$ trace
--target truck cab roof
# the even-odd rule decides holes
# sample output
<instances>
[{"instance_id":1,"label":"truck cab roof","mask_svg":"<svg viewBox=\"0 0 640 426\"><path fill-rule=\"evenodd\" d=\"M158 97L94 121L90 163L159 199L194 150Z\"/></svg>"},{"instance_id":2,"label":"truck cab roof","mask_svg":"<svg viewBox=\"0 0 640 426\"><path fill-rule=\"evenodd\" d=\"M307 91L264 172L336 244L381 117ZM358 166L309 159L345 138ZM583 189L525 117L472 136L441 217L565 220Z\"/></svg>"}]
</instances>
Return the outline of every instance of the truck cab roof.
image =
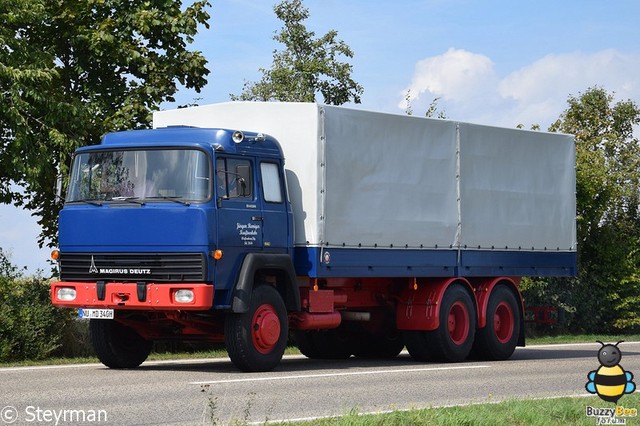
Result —
<instances>
[{"instance_id":1,"label":"truck cab roof","mask_svg":"<svg viewBox=\"0 0 640 426\"><path fill-rule=\"evenodd\" d=\"M276 139L266 134L229 129L209 128L200 128L188 126L171 126L171 127L143 130L135 130L109 133L103 136L100 145L89 146L78 149L78 153L89 150L114 149L150 148L173 147L198 147L225 153L245 155L256 155L264 157L283 158L282 148Z\"/></svg>"}]
</instances>

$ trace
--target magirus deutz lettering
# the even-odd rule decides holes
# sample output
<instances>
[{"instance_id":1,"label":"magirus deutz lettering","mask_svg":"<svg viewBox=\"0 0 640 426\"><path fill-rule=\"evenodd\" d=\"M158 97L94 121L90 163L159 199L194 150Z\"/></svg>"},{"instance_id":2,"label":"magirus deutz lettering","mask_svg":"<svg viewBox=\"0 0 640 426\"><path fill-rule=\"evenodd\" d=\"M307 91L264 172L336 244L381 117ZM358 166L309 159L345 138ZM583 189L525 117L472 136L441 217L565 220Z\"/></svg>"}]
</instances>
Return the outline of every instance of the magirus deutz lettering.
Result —
<instances>
[{"instance_id":1,"label":"magirus deutz lettering","mask_svg":"<svg viewBox=\"0 0 640 426\"><path fill-rule=\"evenodd\" d=\"M91 263L89 269L89 273L95 274L118 275L151 275L152 273L151 269L147 268L128 268L122 267L102 268L98 268L95 263L94 257L92 255L91 259Z\"/></svg>"},{"instance_id":2,"label":"magirus deutz lettering","mask_svg":"<svg viewBox=\"0 0 640 426\"><path fill-rule=\"evenodd\" d=\"M151 275L151 269L129 268L99 268L97 272L101 274L118 275Z\"/></svg>"}]
</instances>

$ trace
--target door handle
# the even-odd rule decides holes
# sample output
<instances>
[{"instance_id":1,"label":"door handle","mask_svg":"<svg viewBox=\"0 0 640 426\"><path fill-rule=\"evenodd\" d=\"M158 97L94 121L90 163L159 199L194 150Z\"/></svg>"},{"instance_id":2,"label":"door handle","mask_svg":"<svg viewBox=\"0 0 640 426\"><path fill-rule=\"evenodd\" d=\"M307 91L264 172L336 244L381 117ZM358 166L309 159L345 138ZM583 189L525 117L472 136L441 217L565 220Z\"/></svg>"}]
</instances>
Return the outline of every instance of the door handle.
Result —
<instances>
[{"instance_id":1,"label":"door handle","mask_svg":"<svg viewBox=\"0 0 640 426\"><path fill-rule=\"evenodd\" d=\"M252 216L252 218L250 218L254 221L263 221L263 217L261 216Z\"/></svg>"}]
</instances>

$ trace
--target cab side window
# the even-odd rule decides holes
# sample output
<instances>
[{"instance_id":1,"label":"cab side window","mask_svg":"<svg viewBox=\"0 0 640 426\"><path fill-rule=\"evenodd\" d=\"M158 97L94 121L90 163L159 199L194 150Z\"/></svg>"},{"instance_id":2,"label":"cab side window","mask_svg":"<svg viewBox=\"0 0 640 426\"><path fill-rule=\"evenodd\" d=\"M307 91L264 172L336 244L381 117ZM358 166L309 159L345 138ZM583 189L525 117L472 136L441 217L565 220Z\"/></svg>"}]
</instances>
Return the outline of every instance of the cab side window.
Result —
<instances>
[{"instance_id":1,"label":"cab side window","mask_svg":"<svg viewBox=\"0 0 640 426\"><path fill-rule=\"evenodd\" d=\"M279 203L283 202L282 188L278 164L274 163L264 162L260 164L260 168L262 180L262 187L264 199L266 202Z\"/></svg>"},{"instance_id":2,"label":"cab side window","mask_svg":"<svg viewBox=\"0 0 640 426\"><path fill-rule=\"evenodd\" d=\"M234 159L230 158L218 158L216 161L216 177L217 197L225 199L240 198L252 198L253 194L253 187L251 163L247 160Z\"/></svg>"}]
</instances>

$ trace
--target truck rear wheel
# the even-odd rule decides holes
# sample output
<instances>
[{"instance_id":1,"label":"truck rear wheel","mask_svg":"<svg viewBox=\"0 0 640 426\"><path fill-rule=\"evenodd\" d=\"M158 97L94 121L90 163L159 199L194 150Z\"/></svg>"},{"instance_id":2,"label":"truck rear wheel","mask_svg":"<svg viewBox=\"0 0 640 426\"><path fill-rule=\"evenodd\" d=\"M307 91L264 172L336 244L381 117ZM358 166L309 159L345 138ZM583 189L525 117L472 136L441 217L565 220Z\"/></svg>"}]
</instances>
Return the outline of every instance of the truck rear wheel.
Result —
<instances>
[{"instance_id":1,"label":"truck rear wheel","mask_svg":"<svg viewBox=\"0 0 640 426\"><path fill-rule=\"evenodd\" d=\"M503 285L498 285L492 290L487 307L487 321L485 327L477 330L475 341L473 349L476 356L482 359L491 360L503 360L508 358L513 354L519 337L521 317L519 311L517 299L513 292Z\"/></svg>"},{"instance_id":2,"label":"truck rear wheel","mask_svg":"<svg viewBox=\"0 0 640 426\"><path fill-rule=\"evenodd\" d=\"M229 356L234 364L243 371L258 372L269 371L276 367L282 358L287 343L288 331L288 321L286 307L280 295L275 288L268 285L261 285L253 289L249 310L243 313L227 315L225 321L225 343Z\"/></svg>"},{"instance_id":3,"label":"truck rear wheel","mask_svg":"<svg viewBox=\"0 0 640 426\"><path fill-rule=\"evenodd\" d=\"M106 366L110 368L134 368L138 366L147 359L152 347L152 341L145 340L132 329L117 322L112 320L96 320L92 319L90 322L90 335L93 347L100 361Z\"/></svg>"},{"instance_id":4,"label":"truck rear wheel","mask_svg":"<svg viewBox=\"0 0 640 426\"><path fill-rule=\"evenodd\" d=\"M458 362L464 360L469 354L472 348L476 323L476 315L473 302L469 294L461 284L452 284L445 292L441 302L439 317L439 327L432 331L405 331L405 342L407 349L413 358L420 361L431 361Z\"/></svg>"}]
</instances>

